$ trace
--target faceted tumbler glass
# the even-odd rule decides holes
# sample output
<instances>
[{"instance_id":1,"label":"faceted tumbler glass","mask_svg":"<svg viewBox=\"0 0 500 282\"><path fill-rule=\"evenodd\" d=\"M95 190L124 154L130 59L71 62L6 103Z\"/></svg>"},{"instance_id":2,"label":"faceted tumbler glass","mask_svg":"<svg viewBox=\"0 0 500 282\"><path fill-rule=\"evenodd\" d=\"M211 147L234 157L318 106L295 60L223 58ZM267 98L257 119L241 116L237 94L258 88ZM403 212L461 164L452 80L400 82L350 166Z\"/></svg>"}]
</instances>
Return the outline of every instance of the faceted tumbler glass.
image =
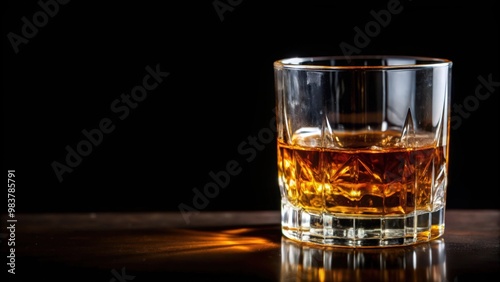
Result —
<instances>
[{"instance_id":1,"label":"faceted tumbler glass","mask_svg":"<svg viewBox=\"0 0 500 282\"><path fill-rule=\"evenodd\" d=\"M298 241L322 245L353 247L376 247L409 245L438 238L444 234L448 162L448 150L450 123L450 89L452 63L449 59L405 56L333 56L282 59L274 62L278 153L277 158L279 187L281 195L282 232L286 237Z\"/></svg>"}]
</instances>

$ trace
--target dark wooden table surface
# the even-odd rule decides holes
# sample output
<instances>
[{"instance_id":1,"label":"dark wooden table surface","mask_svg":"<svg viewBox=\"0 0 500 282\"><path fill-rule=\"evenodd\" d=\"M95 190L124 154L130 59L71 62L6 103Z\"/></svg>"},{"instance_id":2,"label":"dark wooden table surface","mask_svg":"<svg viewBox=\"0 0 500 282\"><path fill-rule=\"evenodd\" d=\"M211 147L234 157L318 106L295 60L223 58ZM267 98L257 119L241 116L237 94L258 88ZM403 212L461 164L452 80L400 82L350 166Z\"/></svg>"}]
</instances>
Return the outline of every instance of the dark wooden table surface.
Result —
<instances>
[{"instance_id":1,"label":"dark wooden table surface","mask_svg":"<svg viewBox=\"0 0 500 282\"><path fill-rule=\"evenodd\" d=\"M446 214L446 229L444 238L432 242L413 246L378 249L319 248L298 244L283 238L280 232L279 211L241 212L204 212L191 216L188 224L180 213L104 213L66 214L16 214L15 228L8 229L9 224L4 214L2 219L1 240L3 277L0 281L108 281L115 282L134 281L380 281L500 281L500 210L448 210ZM12 251L7 242L15 241L15 275L8 272L14 265L8 265Z\"/></svg>"}]
</instances>

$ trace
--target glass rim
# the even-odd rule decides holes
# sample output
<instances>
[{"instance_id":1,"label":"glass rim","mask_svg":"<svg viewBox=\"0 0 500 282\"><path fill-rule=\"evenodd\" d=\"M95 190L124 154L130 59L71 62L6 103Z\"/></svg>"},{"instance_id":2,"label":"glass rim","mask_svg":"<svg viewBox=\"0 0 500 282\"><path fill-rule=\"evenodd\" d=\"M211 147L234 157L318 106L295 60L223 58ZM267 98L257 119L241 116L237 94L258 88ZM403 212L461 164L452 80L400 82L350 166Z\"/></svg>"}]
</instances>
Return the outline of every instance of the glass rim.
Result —
<instances>
[{"instance_id":1,"label":"glass rim","mask_svg":"<svg viewBox=\"0 0 500 282\"><path fill-rule=\"evenodd\" d=\"M274 69L321 70L345 70L366 69L364 70L405 69L433 68L438 67L451 66L452 62L450 59L434 57L403 55L356 55L350 56L333 55L329 56L319 56L297 57L292 57L280 59L273 62ZM357 61L378 60L385 61L390 59L395 60L413 60L413 63L390 64L388 65L381 64L367 65L363 65L349 64L349 62ZM318 62L326 62L329 61L342 61L347 62L339 65L318 64Z\"/></svg>"}]
</instances>

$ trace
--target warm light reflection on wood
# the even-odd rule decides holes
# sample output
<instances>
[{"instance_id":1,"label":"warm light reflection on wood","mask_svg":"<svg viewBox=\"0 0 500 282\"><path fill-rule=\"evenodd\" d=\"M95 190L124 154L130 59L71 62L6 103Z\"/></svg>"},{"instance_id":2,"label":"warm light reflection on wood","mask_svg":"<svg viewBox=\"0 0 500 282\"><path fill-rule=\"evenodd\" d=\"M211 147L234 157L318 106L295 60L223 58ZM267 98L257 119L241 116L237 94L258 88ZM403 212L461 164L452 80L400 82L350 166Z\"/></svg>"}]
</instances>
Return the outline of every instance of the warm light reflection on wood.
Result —
<instances>
[{"instance_id":1,"label":"warm light reflection on wood","mask_svg":"<svg viewBox=\"0 0 500 282\"><path fill-rule=\"evenodd\" d=\"M159 246L159 251L164 251L171 255L177 255L199 253L235 252L236 251L246 252L259 251L264 249L277 247L278 245L264 238L252 235L253 228L239 228L235 229L217 230L213 231L186 229L187 230L178 229L170 232L165 236L165 240L161 246Z\"/></svg>"}]
</instances>

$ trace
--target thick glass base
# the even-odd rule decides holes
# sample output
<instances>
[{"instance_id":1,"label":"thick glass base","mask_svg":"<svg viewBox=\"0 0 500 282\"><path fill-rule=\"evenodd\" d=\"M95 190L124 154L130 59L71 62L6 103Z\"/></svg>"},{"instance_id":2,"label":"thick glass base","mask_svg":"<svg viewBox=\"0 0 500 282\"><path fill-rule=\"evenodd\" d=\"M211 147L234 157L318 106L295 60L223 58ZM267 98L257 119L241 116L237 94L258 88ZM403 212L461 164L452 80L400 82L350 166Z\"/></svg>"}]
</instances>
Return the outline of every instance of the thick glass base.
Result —
<instances>
[{"instance_id":1,"label":"thick glass base","mask_svg":"<svg viewBox=\"0 0 500 282\"><path fill-rule=\"evenodd\" d=\"M312 213L294 207L287 203L283 203L281 213L282 234L293 240L325 246L348 247L383 247L411 245L429 241L440 237L444 234L445 222L445 207L432 212L419 211L399 216L377 216Z\"/></svg>"}]
</instances>

